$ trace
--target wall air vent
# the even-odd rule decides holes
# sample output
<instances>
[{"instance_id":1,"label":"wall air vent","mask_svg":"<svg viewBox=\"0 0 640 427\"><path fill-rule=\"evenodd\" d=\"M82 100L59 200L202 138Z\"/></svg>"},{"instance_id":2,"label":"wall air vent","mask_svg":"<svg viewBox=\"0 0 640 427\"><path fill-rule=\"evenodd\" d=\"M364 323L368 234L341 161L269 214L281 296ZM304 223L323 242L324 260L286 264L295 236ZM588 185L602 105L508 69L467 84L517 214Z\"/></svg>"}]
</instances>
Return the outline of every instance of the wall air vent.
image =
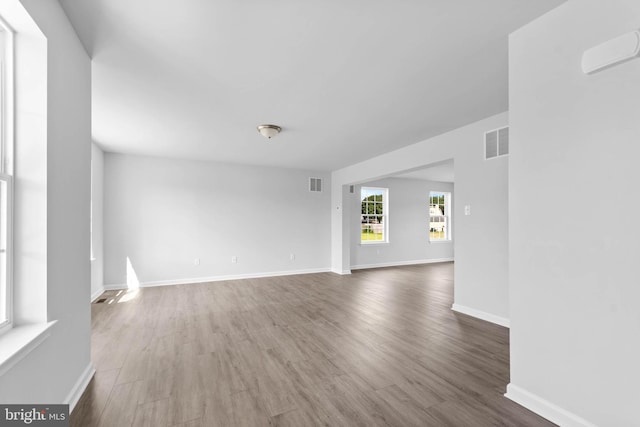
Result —
<instances>
[{"instance_id":1,"label":"wall air vent","mask_svg":"<svg viewBox=\"0 0 640 427\"><path fill-rule=\"evenodd\" d=\"M509 127L504 127L502 128L491 131L485 133L485 159L489 159L507 155L509 154Z\"/></svg>"},{"instance_id":2,"label":"wall air vent","mask_svg":"<svg viewBox=\"0 0 640 427\"><path fill-rule=\"evenodd\" d=\"M322 179L320 178L310 177L309 180L309 191L312 192L322 192Z\"/></svg>"},{"instance_id":3,"label":"wall air vent","mask_svg":"<svg viewBox=\"0 0 640 427\"><path fill-rule=\"evenodd\" d=\"M349 193L351 194L355 194L355 187L354 185L350 185L349 188Z\"/></svg>"}]
</instances>

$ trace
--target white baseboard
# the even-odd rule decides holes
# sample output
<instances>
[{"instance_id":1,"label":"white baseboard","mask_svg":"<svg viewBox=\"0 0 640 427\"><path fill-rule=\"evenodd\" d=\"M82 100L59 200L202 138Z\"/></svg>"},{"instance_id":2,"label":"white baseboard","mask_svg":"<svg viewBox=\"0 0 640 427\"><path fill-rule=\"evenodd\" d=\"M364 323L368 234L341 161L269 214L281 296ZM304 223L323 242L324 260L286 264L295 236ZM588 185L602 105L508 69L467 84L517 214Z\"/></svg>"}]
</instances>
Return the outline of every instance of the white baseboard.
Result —
<instances>
[{"instance_id":1,"label":"white baseboard","mask_svg":"<svg viewBox=\"0 0 640 427\"><path fill-rule=\"evenodd\" d=\"M580 417L542 398L511 383L507 387L506 397L524 407L558 425L564 427L596 427L596 425L591 423Z\"/></svg>"},{"instance_id":2,"label":"white baseboard","mask_svg":"<svg viewBox=\"0 0 640 427\"><path fill-rule=\"evenodd\" d=\"M105 292L105 288L104 287L100 287L100 288L91 294L91 301L89 302L94 302L101 294Z\"/></svg>"},{"instance_id":3,"label":"white baseboard","mask_svg":"<svg viewBox=\"0 0 640 427\"><path fill-rule=\"evenodd\" d=\"M441 258L437 259L426 259L420 260L402 261L381 263L371 264L355 265L351 266L351 270L367 269L374 268L391 267L411 265L428 264L435 263L450 262L454 261L454 258Z\"/></svg>"},{"instance_id":4,"label":"white baseboard","mask_svg":"<svg viewBox=\"0 0 640 427\"><path fill-rule=\"evenodd\" d=\"M69 404L69 413L71 413L75 407L88 385L95 373L95 369L90 362L81 376L80 376L64 402L65 404Z\"/></svg>"},{"instance_id":5,"label":"white baseboard","mask_svg":"<svg viewBox=\"0 0 640 427\"><path fill-rule=\"evenodd\" d=\"M331 270L327 268L322 268L318 269L306 269L285 271L258 273L253 273L233 275L226 275L194 278L178 279L159 281L140 282L139 287L170 286L170 285L203 283L221 281L237 280L244 279L273 277L295 275L310 274L330 272ZM111 284L103 286L105 290L113 290L128 289L127 284Z\"/></svg>"},{"instance_id":6,"label":"white baseboard","mask_svg":"<svg viewBox=\"0 0 640 427\"><path fill-rule=\"evenodd\" d=\"M506 318L482 311L458 304L452 304L452 310L461 313L483 320L505 327L510 328L510 320Z\"/></svg>"},{"instance_id":7,"label":"white baseboard","mask_svg":"<svg viewBox=\"0 0 640 427\"><path fill-rule=\"evenodd\" d=\"M336 274L343 275L349 275L351 274L351 270L341 270L333 269L330 271Z\"/></svg>"}]
</instances>

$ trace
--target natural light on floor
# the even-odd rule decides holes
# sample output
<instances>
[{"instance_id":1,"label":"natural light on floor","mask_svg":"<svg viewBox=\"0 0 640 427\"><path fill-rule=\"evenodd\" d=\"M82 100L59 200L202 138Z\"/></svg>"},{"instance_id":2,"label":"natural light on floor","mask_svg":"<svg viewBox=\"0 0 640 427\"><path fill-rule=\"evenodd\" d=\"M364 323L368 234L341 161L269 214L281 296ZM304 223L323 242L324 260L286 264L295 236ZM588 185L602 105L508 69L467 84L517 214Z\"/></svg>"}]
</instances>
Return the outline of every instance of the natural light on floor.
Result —
<instances>
[{"instance_id":1,"label":"natural light on floor","mask_svg":"<svg viewBox=\"0 0 640 427\"><path fill-rule=\"evenodd\" d=\"M118 301L118 303L126 302L136 298L138 296L140 289L140 283L136 273L129 258L127 256L126 279L127 289L126 294L121 297Z\"/></svg>"}]
</instances>

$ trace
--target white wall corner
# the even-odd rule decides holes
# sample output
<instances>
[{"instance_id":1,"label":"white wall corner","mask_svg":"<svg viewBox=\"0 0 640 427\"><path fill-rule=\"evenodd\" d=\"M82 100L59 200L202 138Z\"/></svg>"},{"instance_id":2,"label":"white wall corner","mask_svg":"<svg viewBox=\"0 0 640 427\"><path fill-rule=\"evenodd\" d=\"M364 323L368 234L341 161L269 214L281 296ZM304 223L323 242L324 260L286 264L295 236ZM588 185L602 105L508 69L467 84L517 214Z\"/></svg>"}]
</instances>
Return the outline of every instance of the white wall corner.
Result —
<instances>
[{"instance_id":1,"label":"white wall corner","mask_svg":"<svg viewBox=\"0 0 640 427\"><path fill-rule=\"evenodd\" d=\"M95 291L91 294L91 298L90 302L93 302L105 292L105 288L103 287L101 287Z\"/></svg>"},{"instance_id":2,"label":"white wall corner","mask_svg":"<svg viewBox=\"0 0 640 427\"><path fill-rule=\"evenodd\" d=\"M452 304L452 310L457 312L477 318L492 323L505 327L510 328L510 320L507 318L499 316L479 310L473 308L458 304Z\"/></svg>"},{"instance_id":3,"label":"white wall corner","mask_svg":"<svg viewBox=\"0 0 640 427\"><path fill-rule=\"evenodd\" d=\"M596 425L591 423L580 417L550 402L511 383L507 385L507 391L504 396L524 407L554 423L564 427L596 427Z\"/></svg>"},{"instance_id":4,"label":"white wall corner","mask_svg":"<svg viewBox=\"0 0 640 427\"><path fill-rule=\"evenodd\" d=\"M65 404L69 404L69 414L73 411L76 405L92 379L96 371L91 362L90 362L76 382L71 390L69 394L64 401Z\"/></svg>"}]
</instances>

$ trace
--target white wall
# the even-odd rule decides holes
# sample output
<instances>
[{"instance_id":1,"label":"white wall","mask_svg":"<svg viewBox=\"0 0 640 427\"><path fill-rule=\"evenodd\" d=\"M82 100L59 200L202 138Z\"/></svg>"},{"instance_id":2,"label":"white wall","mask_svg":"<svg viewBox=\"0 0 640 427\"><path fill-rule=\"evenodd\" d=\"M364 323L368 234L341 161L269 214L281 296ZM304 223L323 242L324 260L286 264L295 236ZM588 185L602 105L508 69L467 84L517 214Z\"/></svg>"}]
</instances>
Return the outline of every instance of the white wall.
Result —
<instances>
[{"instance_id":1,"label":"white wall","mask_svg":"<svg viewBox=\"0 0 640 427\"><path fill-rule=\"evenodd\" d=\"M507 185L508 157L484 161L484 132L508 125L508 113L503 113L444 134L333 172L332 181L332 270L338 272L349 272L351 238L353 234L343 217L350 218L348 192L345 196L345 185L370 181L421 167L425 165L454 159L455 183L454 201L455 253L455 309L503 325L508 324L508 229L507 220L508 202ZM464 216L464 205L471 205L471 216Z\"/></svg>"},{"instance_id":2,"label":"white wall","mask_svg":"<svg viewBox=\"0 0 640 427\"><path fill-rule=\"evenodd\" d=\"M17 36L16 80L18 109L16 141L16 236L16 326L21 327L30 322L58 321L50 330L50 336L0 377L0 401L4 403L46 402L53 403L69 402L76 386L91 370L90 355L89 256L90 150L91 85L90 62L59 4L55 1L21 0L46 38L46 44L36 34ZM17 10L20 6L15 1L1 0L1 10ZM24 280L37 272L39 281ZM45 306L40 305L41 300L47 301Z\"/></svg>"},{"instance_id":3,"label":"white wall","mask_svg":"<svg viewBox=\"0 0 640 427\"><path fill-rule=\"evenodd\" d=\"M484 160L483 134L478 137L477 131L465 138L461 138L456 148L454 168L455 172L455 238L455 287L454 291L455 309L505 326L509 326L508 235L508 182L509 156ZM471 216L465 216L464 212L465 204L471 207ZM486 130L494 129L498 126Z\"/></svg>"},{"instance_id":4,"label":"white wall","mask_svg":"<svg viewBox=\"0 0 640 427\"><path fill-rule=\"evenodd\" d=\"M104 290L104 275L103 271L104 261L103 238L103 210L104 188L104 152L94 143L92 143L91 158L91 193L92 211L91 232L92 248L91 271L91 300L97 298Z\"/></svg>"},{"instance_id":5,"label":"white wall","mask_svg":"<svg viewBox=\"0 0 640 427\"><path fill-rule=\"evenodd\" d=\"M356 186L355 194L351 195L352 206L350 210L351 214L351 268L368 268L378 266L399 265L411 263L430 262L453 260L453 241L439 242L429 242L429 191L440 191L454 193L454 184L414 179L387 178L362 184L366 186L389 188L389 242L382 244L360 244L361 232L360 228L361 202L360 193L361 185Z\"/></svg>"},{"instance_id":6,"label":"white wall","mask_svg":"<svg viewBox=\"0 0 640 427\"><path fill-rule=\"evenodd\" d=\"M175 283L230 277L326 270L330 268L330 214L329 175L321 172L146 157L105 153L105 285L121 285L126 283L126 267L128 258L140 284ZM324 193L309 193L308 177L324 177ZM239 257L237 263L230 262L233 256ZM193 265L196 258L200 258L200 265ZM295 260L290 260L290 254L295 254Z\"/></svg>"},{"instance_id":7,"label":"white wall","mask_svg":"<svg viewBox=\"0 0 640 427\"><path fill-rule=\"evenodd\" d=\"M507 395L564 425L639 426L640 378L640 290L637 265L640 252L640 224L638 220L638 198L640 139L640 59L588 76L581 73L581 55L585 50L640 26L640 3L636 0L572 0L511 35L510 43L510 116L511 128L510 191L511 381ZM550 220L541 221L540 209L552 214Z\"/></svg>"}]
</instances>

